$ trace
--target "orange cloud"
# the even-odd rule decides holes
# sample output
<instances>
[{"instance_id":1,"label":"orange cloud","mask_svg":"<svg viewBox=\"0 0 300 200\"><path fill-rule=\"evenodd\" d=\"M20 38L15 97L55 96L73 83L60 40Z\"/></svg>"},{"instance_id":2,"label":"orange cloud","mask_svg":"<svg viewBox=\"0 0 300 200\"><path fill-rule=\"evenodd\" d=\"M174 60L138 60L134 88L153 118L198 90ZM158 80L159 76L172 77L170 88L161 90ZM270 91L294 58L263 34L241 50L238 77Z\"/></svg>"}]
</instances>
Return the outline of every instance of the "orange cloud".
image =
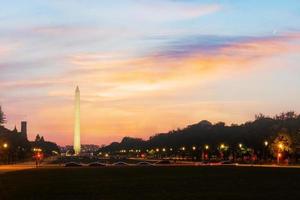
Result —
<instances>
[{"instance_id":1,"label":"orange cloud","mask_svg":"<svg viewBox=\"0 0 300 200\"><path fill-rule=\"evenodd\" d=\"M122 52L114 53L84 53L67 57L66 61L71 66L61 75L42 80L18 81L14 83L1 84L1 89L25 87L30 88L41 88L51 85L56 86L44 91L43 95L52 98L43 102L33 101L39 105L35 110L35 115L31 117L32 133L40 133L39 129L44 130L44 134L47 138L68 143L72 143L73 111L73 91L76 84L80 85L82 92L82 129L84 142L106 143L126 135L144 137L157 132L167 131L173 128L182 127L188 124L196 122L201 119L218 120L229 122L240 122L250 118L254 113L253 108L261 105L257 102L229 102L201 101L192 99L200 90L205 97L210 95L204 87L207 83L226 76L237 71L247 70L250 66L255 66L258 62L282 55L299 51L299 35L294 34L277 37L253 38L214 47L213 51L208 53L202 50L187 48L183 55L176 56L166 50L155 55L133 56ZM244 112L239 115L235 114L238 109Z\"/></svg>"}]
</instances>

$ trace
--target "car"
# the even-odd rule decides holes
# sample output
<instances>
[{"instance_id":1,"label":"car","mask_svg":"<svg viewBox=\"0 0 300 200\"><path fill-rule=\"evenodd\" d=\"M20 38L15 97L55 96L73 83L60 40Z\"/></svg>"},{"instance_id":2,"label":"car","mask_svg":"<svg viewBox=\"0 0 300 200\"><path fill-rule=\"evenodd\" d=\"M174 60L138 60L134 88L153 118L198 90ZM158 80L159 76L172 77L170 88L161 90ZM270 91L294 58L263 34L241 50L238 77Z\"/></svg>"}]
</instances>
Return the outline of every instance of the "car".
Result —
<instances>
[{"instance_id":1,"label":"car","mask_svg":"<svg viewBox=\"0 0 300 200\"><path fill-rule=\"evenodd\" d=\"M128 166L130 164L123 162L117 162L112 164L115 166Z\"/></svg>"},{"instance_id":2,"label":"car","mask_svg":"<svg viewBox=\"0 0 300 200\"><path fill-rule=\"evenodd\" d=\"M169 165L172 163L168 160L161 160L157 162L154 164L163 165Z\"/></svg>"},{"instance_id":3,"label":"car","mask_svg":"<svg viewBox=\"0 0 300 200\"><path fill-rule=\"evenodd\" d=\"M88 166L93 167L104 167L107 165L105 163L95 162L91 163L89 163Z\"/></svg>"},{"instance_id":4,"label":"car","mask_svg":"<svg viewBox=\"0 0 300 200\"><path fill-rule=\"evenodd\" d=\"M65 167L80 167L83 166L79 163L73 162L69 162L65 164Z\"/></svg>"},{"instance_id":5,"label":"car","mask_svg":"<svg viewBox=\"0 0 300 200\"><path fill-rule=\"evenodd\" d=\"M142 166L153 166L153 164L149 162L139 162L135 165Z\"/></svg>"}]
</instances>

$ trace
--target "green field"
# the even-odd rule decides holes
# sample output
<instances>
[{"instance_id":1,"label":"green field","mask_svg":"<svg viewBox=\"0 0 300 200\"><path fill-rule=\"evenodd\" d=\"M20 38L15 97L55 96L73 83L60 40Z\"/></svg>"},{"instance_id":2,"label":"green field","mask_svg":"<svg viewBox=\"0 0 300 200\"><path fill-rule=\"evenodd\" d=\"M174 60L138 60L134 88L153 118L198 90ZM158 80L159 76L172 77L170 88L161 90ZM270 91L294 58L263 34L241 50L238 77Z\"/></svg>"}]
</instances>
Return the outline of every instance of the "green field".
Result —
<instances>
[{"instance_id":1,"label":"green field","mask_svg":"<svg viewBox=\"0 0 300 200\"><path fill-rule=\"evenodd\" d=\"M0 200L11 199L63 199L65 200L88 199L179 199L267 199L271 200L276 199L300 199L300 169L272 168L240 167L227 167L221 166L219 167L119 167L97 168L59 168L37 169L12 172L0 175Z\"/></svg>"}]
</instances>

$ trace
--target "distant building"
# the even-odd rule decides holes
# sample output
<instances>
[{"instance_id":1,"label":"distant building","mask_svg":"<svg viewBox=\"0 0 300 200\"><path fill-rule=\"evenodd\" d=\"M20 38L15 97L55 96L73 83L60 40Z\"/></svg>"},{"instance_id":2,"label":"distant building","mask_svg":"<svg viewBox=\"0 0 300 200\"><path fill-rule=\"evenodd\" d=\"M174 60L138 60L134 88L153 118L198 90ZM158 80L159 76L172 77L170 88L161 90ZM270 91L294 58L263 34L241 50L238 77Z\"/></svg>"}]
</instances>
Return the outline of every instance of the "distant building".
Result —
<instances>
[{"instance_id":1,"label":"distant building","mask_svg":"<svg viewBox=\"0 0 300 200\"><path fill-rule=\"evenodd\" d=\"M81 147L81 153L84 154L93 154L94 152L98 151L100 147L99 145L89 144L82 144ZM72 152L74 148L73 149L73 145L67 145L63 147L60 147L60 151L61 153L65 153L68 154L68 152Z\"/></svg>"},{"instance_id":2,"label":"distant building","mask_svg":"<svg viewBox=\"0 0 300 200\"><path fill-rule=\"evenodd\" d=\"M24 137L25 138L27 139L27 122L25 121L21 121L21 133Z\"/></svg>"},{"instance_id":3,"label":"distant building","mask_svg":"<svg viewBox=\"0 0 300 200\"><path fill-rule=\"evenodd\" d=\"M18 135L27 140L28 140L27 137L27 123L26 121L22 121L21 124L21 131L19 132L16 127L16 125L13 130L10 130L4 127L5 126L0 126L1 127L0 132L0 134L20 134Z\"/></svg>"},{"instance_id":4,"label":"distant building","mask_svg":"<svg viewBox=\"0 0 300 200\"><path fill-rule=\"evenodd\" d=\"M99 145L89 144L85 144L81 145L81 151L84 153L92 153L97 151L98 149L99 151Z\"/></svg>"},{"instance_id":5,"label":"distant building","mask_svg":"<svg viewBox=\"0 0 300 200\"><path fill-rule=\"evenodd\" d=\"M21 159L27 158L30 153L31 145L27 138L26 124L22 123L24 124L20 126L23 127L23 132L17 130L16 125L13 130L8 129L3 126L0 125L0 154L1 152L0 159L0 163L5 161L6 162L13 162L17 161ZM4 148L8 148L9 150L10 151L6 151L7 155L3 156L2 146Z\"/></svg>"}]
</instances>

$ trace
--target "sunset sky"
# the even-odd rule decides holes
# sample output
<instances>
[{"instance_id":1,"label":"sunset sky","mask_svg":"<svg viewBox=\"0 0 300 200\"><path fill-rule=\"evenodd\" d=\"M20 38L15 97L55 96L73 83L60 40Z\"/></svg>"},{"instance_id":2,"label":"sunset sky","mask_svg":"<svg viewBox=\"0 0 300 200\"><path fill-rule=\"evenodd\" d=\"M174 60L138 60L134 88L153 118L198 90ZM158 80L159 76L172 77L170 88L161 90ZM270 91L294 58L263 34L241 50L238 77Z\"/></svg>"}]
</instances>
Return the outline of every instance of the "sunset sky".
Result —
<instances>
[{"instance_id":1,"label":"sunset sky","mask_svg":"<svg viewBox=\"0 0 300 200\"><path fill-rule=\"evenodd\" d=\"M74 97L76 85L80 87L81 93L82 143L107 144L113 141L118 141L125 136L140 137L146 139L151 135L185 126L206 119L212 122L241 123L254 119L254 114L261 113L271 115L290 110L300 113L300 0L267 0L261 1L249 0L245 1L229 0L208 1L192 0L88 0L37 0L1 1L0 14L0 104L7 117L7 127L12 128L23 120L28 121L29 136L32 140L37 133L61 145L73 143Z\"/></svg>"}]
</instances>

